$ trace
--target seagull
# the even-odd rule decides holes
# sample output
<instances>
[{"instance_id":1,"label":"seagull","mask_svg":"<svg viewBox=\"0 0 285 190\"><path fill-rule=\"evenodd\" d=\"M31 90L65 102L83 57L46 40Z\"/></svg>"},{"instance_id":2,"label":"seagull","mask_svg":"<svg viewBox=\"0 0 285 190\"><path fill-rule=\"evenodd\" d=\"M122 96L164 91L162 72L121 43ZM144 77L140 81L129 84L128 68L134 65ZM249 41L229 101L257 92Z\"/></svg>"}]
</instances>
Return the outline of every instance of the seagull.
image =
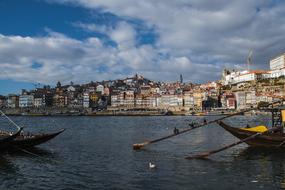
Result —
<instances>
[{"instance_id":1,"label":"seagull","mask_svg":"<svg viewBox=\"0 0 285 190\"><path fill-rule=\"evenodd\" d=\"M149 164L149 168L152 169L156 168L155 164L152 164L150 161Z\"/></svg>"}]
</instances>

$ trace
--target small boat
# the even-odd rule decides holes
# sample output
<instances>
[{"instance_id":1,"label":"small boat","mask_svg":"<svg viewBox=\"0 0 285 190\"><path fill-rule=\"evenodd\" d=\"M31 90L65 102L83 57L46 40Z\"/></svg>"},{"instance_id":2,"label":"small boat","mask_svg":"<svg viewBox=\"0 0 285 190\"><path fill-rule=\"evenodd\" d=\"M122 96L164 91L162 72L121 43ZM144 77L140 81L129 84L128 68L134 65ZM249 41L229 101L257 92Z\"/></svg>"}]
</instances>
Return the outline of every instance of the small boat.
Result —
<instances>
[{"instance_id":1,"label":"small boat","mask_svg":"<svg viewBox=\"0 0 285 190\"><path fill-rule=\"evenodd\" d=\"M0 109L0 114L6 118L11 123L16 127L18 128L18 131L14 134L9 133L11 132L4 131L0 131L0 150L6 149L5 150L17 149L26 148L30 148L35 146L46 142L54 138L65 130L66 129L63 129L59 131L54 133L38 134L24 133L22 132L23 128L18 125L13 121L1 110Z\"/></svg>"},{"instance_id":2,"label":"small boat","mask_svg":"<svg viewBox=\"0 0 285 190\"><path fill-rule=\"evenodd\" d=\"M54 133L40 134L33 134L27 133L25 134L20 132L17 136L10 141L5 144L7 145L3 148L11 149L24 148L29 148L46 142L54 138L65 130L66 129L63 129L59 131ZM10 133L3 131L2 131L1 135L7 135ZM0 147L1 149L1 145Z\"/></svg>"},{"instance_id":3,"label":"small boat","mask_svg":"<svg viewBox=\"0 0 285 190\"><path fill-rule=\"evenodd\" d=\"M285 135L283 127L284 127L285 117L285 108L284 106L280 106L271 109L272 119L272 126L270 129L265 126L250 127L242 128L238 128L232 127L228 125L222 121L218 121L217 123L233 135L241 140L249 138L251 139L245 141L248 145L256 147L268 147L285 148ZM256 135L254 134L259 134L255 138L251 138L249 137Z\"/></svg>"},{"instance_id":4,"label":"small boat","mask_svg":"<svg viewBox=\"0 0 285 190\"><path fill-rule=\"evenodd\" d=\"M19 128L18 131L13 134L14 133L10 133L5 131L0 131L0 149L4 149L8 147L9 145L10 147L10 143L18 136L19 136L22 131L23 128Z\"/></svg>"},{"instance_id":5,"label":"small boat","mask_svg":"<svg viewBox=\"0 0 285 190\"><path fill-rule=\"evenodd\" d=\"M271 132L267 133L265 132L269 129L268 128L264 126L260 126L248 128L240 128L232 127L221 121L218 122L218 124L233 135L234 136L242 140L247 138L257 133L263 133L251 139L244 142L251 146L256 147L266 147L285 148L285 134L278 132Z\"/></svg>"}]
</instances>

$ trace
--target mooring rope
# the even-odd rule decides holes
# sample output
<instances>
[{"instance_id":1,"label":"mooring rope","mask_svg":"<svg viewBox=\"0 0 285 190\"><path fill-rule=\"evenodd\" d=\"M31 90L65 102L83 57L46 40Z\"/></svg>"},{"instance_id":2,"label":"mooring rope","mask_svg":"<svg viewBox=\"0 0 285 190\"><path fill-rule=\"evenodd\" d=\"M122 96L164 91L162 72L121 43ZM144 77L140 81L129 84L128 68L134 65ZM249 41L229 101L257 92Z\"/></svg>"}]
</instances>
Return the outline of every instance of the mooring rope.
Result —
<instances>
[{"instance_id":1,"label":"mooring rope","mask_svg":"<svg viewBox=\"0 0 285 190\"><path fill-rule=\"evenodd\" d=\"M54 159L50 158L46 158L37 154L34 153L22 148L16 147L12 147L27 154L29 154L38 158L43 159L41 160L46 160L51 161L57 163L63 163L60 161L58 161Z\"/></svg>"},{"instance_id":2,"label":"mooring rope","mask_svg":"<svg viewBox=\"0 0 285 190\"><path fill-rule=\"evenodd\" d=\"M1 110L0 111L1 115L8 119L8 121L10 121L13 125L17 127L17 128L19 131L21 127L18 125L11 119Z\"/></svg>"}]
</instances>

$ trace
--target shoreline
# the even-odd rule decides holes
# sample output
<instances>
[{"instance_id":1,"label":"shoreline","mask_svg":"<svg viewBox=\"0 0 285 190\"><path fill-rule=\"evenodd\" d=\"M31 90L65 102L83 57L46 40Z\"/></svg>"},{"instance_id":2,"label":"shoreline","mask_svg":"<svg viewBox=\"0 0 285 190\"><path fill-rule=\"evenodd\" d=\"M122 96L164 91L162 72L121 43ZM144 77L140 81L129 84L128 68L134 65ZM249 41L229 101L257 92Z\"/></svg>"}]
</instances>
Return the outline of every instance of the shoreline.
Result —
<instances>
[{"instance_id":1,"label":"shoreline","mask_svg":"<svg viewBox=\"0 0 285 190\"><path fill-rule=\"evenodd\" d=\"M12 109L4 109L3 112L8 116L19 116L42 117L46 117L53 116L57 117L76 116L88 116L92 117L101 116L190 116L203 117L208 116L206 117L215 116L224 116L234 114L240 111L237 110L233 110L221 112L214 111L202 112L179 111L169 111L165 112L150 110L152 111L116 111L106 110L94 112L89 111L85 110L60 110L56 109L44 110L36 110L28 109L30 110ZM268 113L260 111L256 111L258 112L248 112L242 115L248 116L252 116L260 114L268 114Z\"/></svg>"},{"instance_id":2,"label":"shoreline","mask_svg":"<svg viewBox=\"0 0 285 190\"><path fill-rule=\"evenodd\" d=\"M107 116L143 116L147 117L156 116L192 116L199 117L224 116L229 115L234 113L215 114L195 114L179 113L175 113L175 112L170 114L156 113L116 113L116 114L109 112L94 112L92 113L88 113L72 114L64 113L56 114L52 114L36 113L38 114L30 113L8 113L5 115L10 116L19 116L38 117L64 117L79 116L77 117L86 116L90 117Z\"/></svg>"}]
</instances>

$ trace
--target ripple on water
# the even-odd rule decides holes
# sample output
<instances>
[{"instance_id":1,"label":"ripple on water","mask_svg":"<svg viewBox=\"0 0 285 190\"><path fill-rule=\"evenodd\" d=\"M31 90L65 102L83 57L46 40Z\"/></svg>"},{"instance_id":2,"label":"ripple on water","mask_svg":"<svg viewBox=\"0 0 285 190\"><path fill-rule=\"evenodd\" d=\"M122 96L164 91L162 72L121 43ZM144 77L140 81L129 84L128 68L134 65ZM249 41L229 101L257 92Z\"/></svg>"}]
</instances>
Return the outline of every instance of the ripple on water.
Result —
<instances>
[{"instance_id":1,"label":"ripple on water","mask_svg":"<svg viewBox=\"0 0 285 190\"><path fill-rule=\"evenodd\" d=\"M61 128L68 128L65 132L50 142L40 146L36 153L41 157L36 157L26 154L3 154L0 158L0 189L136 189L232 189L274 189L281 188L285 180L285 152L254 151L245 145L237 146L212 156L208 159L202 160L187 160L183 157L217 148L238 140L214 124L194 130L190 133L148 146L144 150L138 151L132 150L132 144L172 133L174 125L180 129L187 128L189 122L201 122L204 117L184 117L14 117L13 119L19 123L23 122L32 131L54 131ZM258 124L262 121L266 121L266 118L254 118L239 116L226 121L237 126L243 126L247 123ZM149 169L148 162L156 163L157 168L153 170ZM206 120L216 119L218 117L210 117ZM3 122L3 127L9 127Z\"/></svg>"}]
</instances>

